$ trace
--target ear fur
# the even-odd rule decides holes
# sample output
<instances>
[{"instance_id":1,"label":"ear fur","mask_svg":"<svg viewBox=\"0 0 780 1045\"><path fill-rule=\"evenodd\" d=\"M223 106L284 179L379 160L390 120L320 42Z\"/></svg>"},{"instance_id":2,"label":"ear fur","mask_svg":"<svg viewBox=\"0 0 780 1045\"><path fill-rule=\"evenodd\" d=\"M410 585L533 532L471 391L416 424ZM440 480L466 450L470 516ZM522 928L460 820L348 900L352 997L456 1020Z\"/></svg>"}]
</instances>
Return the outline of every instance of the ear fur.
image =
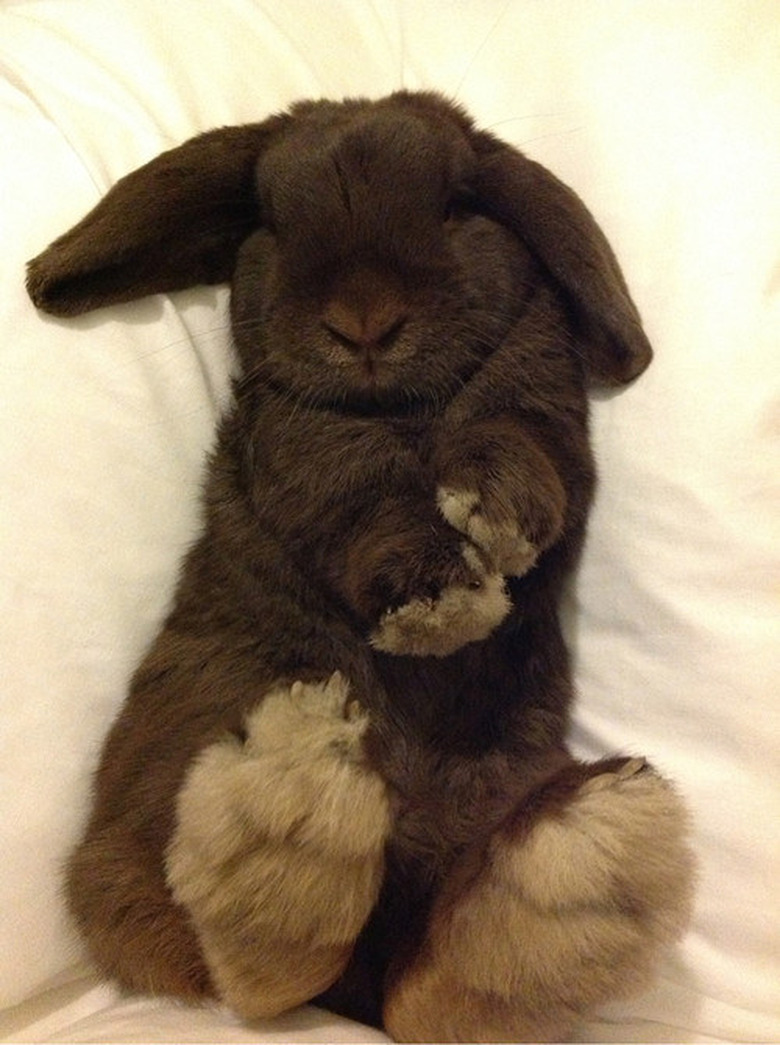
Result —
<instances>
[{"instance_id":1,"label":"ear fur","mask_svg":"<svg viewBox=\"0 0 780 1045\"><path fill-rule=\"evenodd\" d=\"M161 155L119 181L81 222L28 264L27 290L37 307L56 315L74 315L108 304L203 283L225 282L232 276L237 248L261 220L254 185L254 168L267 142L296 117L283 113L260 123L209 131ZM614 255L604 235L579 198L547 170L488 133L472 132L469 117L437 95L399 92L387 102L447 116L471 139L479 158L474 189L488 212L524 239L565 292L581 331L587 375L606 384L622 384L638 376L650 363L652 351Z\"/></svg>"},{"instance_id":2,"label":"ear fur","mask_svg":"<svg viewBox=\"0 0 780 1045\"><path fill-rule=\"evenodd\" d=\"M36 306L55 315L74 315L108 304L203 283L220 283L231 278L237 248L260 220L254 188L254 166L266 142L289 118L279 115L259 124L222 128L202 134L162 154L120 180L83 220L28 264L27 289Z\"/></svg>"},{"instance_id":3,"label":"ear fur","mask_svg":"<svg viewBox=\"0 0 780 1045\"><path fill-rule=\"evenodd\" d=\"M611 385L627 383L643 372L652 360L652 350L614 254L602 231L578 196L545 168L488 134L480 134L475 143L480 158L476 181L476 194L492 216L517 233L535 253L565 292L583 337L586 372L596 382Z\"/></svg>"}]
</instances>

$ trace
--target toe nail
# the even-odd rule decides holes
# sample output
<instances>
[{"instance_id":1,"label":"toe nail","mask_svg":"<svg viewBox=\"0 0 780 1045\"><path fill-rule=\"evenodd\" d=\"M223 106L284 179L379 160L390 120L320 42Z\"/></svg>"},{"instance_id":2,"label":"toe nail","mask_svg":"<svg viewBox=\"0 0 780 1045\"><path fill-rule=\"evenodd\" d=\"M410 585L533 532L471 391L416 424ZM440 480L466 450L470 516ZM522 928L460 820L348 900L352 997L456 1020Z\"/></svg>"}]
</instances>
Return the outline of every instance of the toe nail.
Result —
<instances>
[{"instance_id":1,"label":"toe nail","mask_svg":"<svg viewBox=\"0 0 780 1045\"><path fill-rule=\"evenodd\" d=\"M622 780L627 779L637 774L648 767L647 760L641 757L631 759L617 770L617 777Z\"/></svg>"}]
</instances>

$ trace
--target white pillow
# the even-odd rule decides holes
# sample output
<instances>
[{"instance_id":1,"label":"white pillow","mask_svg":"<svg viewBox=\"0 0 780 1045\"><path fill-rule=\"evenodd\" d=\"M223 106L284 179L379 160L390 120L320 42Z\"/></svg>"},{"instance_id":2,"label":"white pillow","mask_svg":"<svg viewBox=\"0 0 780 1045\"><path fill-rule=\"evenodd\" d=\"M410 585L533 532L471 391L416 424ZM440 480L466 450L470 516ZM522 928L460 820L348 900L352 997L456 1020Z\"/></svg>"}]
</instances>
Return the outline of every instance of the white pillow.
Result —
<instances>
[{"instance_id":1,"label":"white pillow","mask_svg":"<svg viewBox=\"0 0 780 1045\"><path fill-rule=\"evenodd\" d=\"M772 1L691 5L464 0L383 3L234 0L209 5L192 0L28 0L0 6L0 244L0 353L0 656L3 709L0 721L0 921L7 933L0 961L0 1005L11 1005L42 988L80 954L59 898L59 868L86 815L90 770L131 671L165 610L181 552L195 533L199 476L231 370L223 290L205 289L146 300L64 323L37 314L22 291L23 263L78 219L117 178L161 150L211 126L254 120L303 96L380 95L400 86L440 88L463 101L481 121L552 168L581 194L608 233L623 264L658 357L635 387L594 402L594 436L602 478L585 558L574 587L570 628L581 695L573 734L577 749L590 756L617 749L646 753L677 780L692 804L702 874L693 930L666 965L660 988L610 1014L666 1022L691 1034L759 1041L780 1036L778 936L778 473L778 234L780 230L777 17Z\"/></svg>"}]
</instances>

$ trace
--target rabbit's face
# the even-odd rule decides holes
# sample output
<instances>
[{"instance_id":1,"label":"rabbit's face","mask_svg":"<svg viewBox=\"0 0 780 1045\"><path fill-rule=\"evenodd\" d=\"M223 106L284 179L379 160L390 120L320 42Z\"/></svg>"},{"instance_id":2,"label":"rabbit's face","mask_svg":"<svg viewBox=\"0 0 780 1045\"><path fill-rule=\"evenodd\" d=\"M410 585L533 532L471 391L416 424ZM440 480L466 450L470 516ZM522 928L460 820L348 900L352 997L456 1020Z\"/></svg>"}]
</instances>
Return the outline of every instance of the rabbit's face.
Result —
<instances>
[{"instance_id":1,"label":"rabbit's face","mask_svg":"<svg viewBox=\"0 0 780 1045\"><path fill-rule=\"evenodd\" d=\"M465 112L435 93L401 91L378 101L306 102L258 123L209 131L162 154L118 182L92 212L29 264L27 286L36 305L57 315L73 315L114 302L203 283L232 281L235 338L245 372L267 378L293 395L371 408L447 398L500 343L543 279L552 325L563 324L586 379L614 385L633 380L649 363L653 354L619 267L605 237L579 198L550 172L486 131L479 131Z\"/></svg>"},{"instance_id":2,"label":"rabbit's face","mask_svg":"<svg viewBox=\"0 0 780 1045\"><path fill-rule=\"evenodd\" d=\"M235 336L246 373L258 371L292 393L320 401L368 407L447 398L497 345L524 307L540 277L530 253L513 233L477 210L469 191L469 174L476 161L467 139L454 125L434 123L408 113L334 108L326 112L315 108L310 118L299 118L262 159L257 171L263 227L249 238L239 256L232 294Z\"/></svg>"}]
</instances>

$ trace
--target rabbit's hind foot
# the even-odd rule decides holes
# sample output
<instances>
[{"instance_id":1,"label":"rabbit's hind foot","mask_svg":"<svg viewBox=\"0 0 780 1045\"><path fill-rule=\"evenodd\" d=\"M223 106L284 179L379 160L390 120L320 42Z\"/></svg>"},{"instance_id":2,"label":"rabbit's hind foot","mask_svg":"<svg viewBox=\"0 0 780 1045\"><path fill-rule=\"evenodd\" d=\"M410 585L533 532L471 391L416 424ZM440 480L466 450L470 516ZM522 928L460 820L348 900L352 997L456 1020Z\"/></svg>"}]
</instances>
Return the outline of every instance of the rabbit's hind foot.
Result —
<instances>
[{"instance_id":1,"label":"rabbit's hind foot","mask_svg":"<svg viewBox=\"0 0 780 1045\"><path fill-rule=\"evenodd\" d=\"M673 941L686 922L691 892L691 859L685 841L687 818L674 789L639 758L575 768L575 781L555 778L511 816L480 852L467 854L436 903L426 939L415 959L388 991L384 1019L391 1034L403 1041L564 1041L578 1019L595 1006L639 989L646 983L660 947Z\"/></svg>"},{"instance_id":2,"label":"rabbit's hind foot","mask_svg":"<svg viewBox=\"0 0 780 1045\"><path fill-rule=\"evenodd\" d=\"M377 897L384 873L384 846L392 824L386 784L368 767L363 756L363 739L369 718L351 698L346 680L338 673L319 683L296 683L271 690L247 719L245 740L230 736L206 748L194 762L179 796L176 828L167 858L168 880L177 902L187 907L217 989L224 1000L244 1018L273 1016L322 992L340 975Z\"/></svg>"}]
</instances>

